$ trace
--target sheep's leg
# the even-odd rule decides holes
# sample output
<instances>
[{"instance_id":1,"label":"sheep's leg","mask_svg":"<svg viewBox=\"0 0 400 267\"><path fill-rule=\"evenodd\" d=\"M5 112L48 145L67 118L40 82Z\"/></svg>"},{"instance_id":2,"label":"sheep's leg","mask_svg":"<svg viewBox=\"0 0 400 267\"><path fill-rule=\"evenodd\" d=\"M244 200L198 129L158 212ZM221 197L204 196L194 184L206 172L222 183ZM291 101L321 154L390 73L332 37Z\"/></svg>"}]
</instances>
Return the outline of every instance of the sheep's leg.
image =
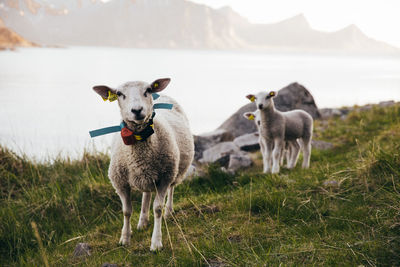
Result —
<instances>
[{"instance_id":1,"label":"sheep's leg","mask_svg":"<svg viewBox=\"0 0 400 267\"><path fill-rule=\"evenodd\" d=\"M286 154L287 151L286 150L284 146L283 146L281 151L280 164L281 165L285 164L284 163L284 158Z\"/></svg>"},{"instance_id":2,"label":"sheep's leg","mask_svg":"<svg viewBox=\"0 0 400 267\"><path fill-rule=\"evenodd\" d=\"M151 197L152 193L150 192L143 192L142 196L141 211L138 224L137 227L138 230L141 230L148 226L149 220L149 212L151 200Z\"/></svg>"},{"instance_id":3,"label":"sheep's leg","mask_svg":"<svg viewBox=\"0 0 400 267\"><path fill-rule=\"evenodd\" d=\"M295 167L296 165L300 150L300 146L296 140L294 141L292 141L290 145L291 147L291 151L290 160L288 162L288 168L291 169Z\"/></svg>"},{"instance_id":4,"label":"sheep's leg","mask_svg":"<svg viewBox=\"0 0 400 267\"><path fill-rule=\"evenodd\" d=\"M293 152L293 150L292 143L290 142L286 142L285 147L286 145L286 155L285 153L286 159L286 163L288 169L290 165L291 156Z\"/></svg>"},{"instance_id":5,"label":"sheep's leg","mask_svg":"<svg viewBox=\"0 0 400 267\"><path fill-rule=\"evenodd\" d=\"M272 166L272 173L279 173L280 167L280 160L281 156L282 148L284 144L283 140L280 138L276 138L274 141L274 148L272 154L273 165Z\"/></svg>"},{"instance_id":6,"label":"sheep's leg","mask_svg":"<svg viewBox=\"0 0 400 267\"><path fill-rule=\"evenodd\" d=\"M130 243L131 235L131 231L130 220L132 212L132 204L130 198L130 188L131 187L127 186L120 190L116 190L116 191L120 198L122 203L122 209L124 216L124 222L119 243L119 244L124 245L129 245Z\"/></svg>"},{"instance_id":7,"label":"sheep's leg","mask_svg":"<svg viewBox=\"0 0 400 267\"><path fill-rule=\"evenodd\" d=\"M303 161L302 168L309 168L310 163L311 149L311 139L306 139L305 141L303 138Z\"/></svg>"},{"instance_id":8,"label":"sheep's leg","mask_svg":"<svg viewBox=\"0 0 400 267\"><path fill-rule=\"evenodd\" d=\"M164 205L166 193L168 187L166 186L164 187L158 187L157 189L156 196L153 203L154 221L154 226L152 235L150 251L156 251L162 249L162 233L161 229L162 221L162 213Z\"/></svg>"},{"instance_id":9,"label":"sheep's leg","mask_svg":"<svg viewBox=\"0 0 400 267\"><path fill-rule=\"evenodd\" d=\"M263 163L264 167L263 172L266 173L270 173L271 171L271 157L272 153L273 143L269 141L266 141L264 145L265 147L265 149L263 157Z\"/></svg>"},{"instance_id":10,"label":"sheep's leg","mask_svg":"<svg viewBox=\"0 0 400 267\"><path fill-rule=\"evenodd\" d=\"M167 218L173 213L173 200L174 186L170 186L168 189L168 192L166 206L164 217Z\"/></svg>"}]
</instances>

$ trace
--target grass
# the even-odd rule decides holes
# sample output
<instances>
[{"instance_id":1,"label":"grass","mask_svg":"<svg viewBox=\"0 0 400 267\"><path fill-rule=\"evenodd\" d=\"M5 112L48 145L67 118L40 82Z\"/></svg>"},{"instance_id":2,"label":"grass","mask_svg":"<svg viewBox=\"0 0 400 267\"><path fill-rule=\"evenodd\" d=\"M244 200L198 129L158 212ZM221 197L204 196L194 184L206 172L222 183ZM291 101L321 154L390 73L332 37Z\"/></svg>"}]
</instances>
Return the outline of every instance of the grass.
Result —
<instances>
[{"instance_id":1,"label":"grass","mask_svg":"<svg viewBox=\"0 0 400 267\"><path fill-rule=\"evenodd\" d=\"M44 266L47 260L50 266L100 266L106 262L115 263L121 266L266 266L275 265L294 266L303 265L332 266L399 266L400 259L400 106L387 108L374 108L369 111L351 113L345 120L332 119L327 122L316 122L316 135L319 139L334 142L335 148L328 151L313 150L310 169L302 170L299 166L293 171L284 170L278 175L261 174L260 155L254 166L235 175L226 174L216 166L210 166L203 177L197 177L177 187L175 195L175 217L163 222L163 250L155 254L149 251L152 227L140 232L134 229L130 247L117 246L123 219L120 202L107 177L109 158L106 154L85 154L81 160L56 160L52 163L39 164L18 156L4 147L0 148L0 260L2 266ZM73 258L72 254L77 242L88 242L92 249L92 256ZM132 196L134 212L132 219L133 229L139 217L141 195L135 192Z\"/></svg>"}]
</instances>

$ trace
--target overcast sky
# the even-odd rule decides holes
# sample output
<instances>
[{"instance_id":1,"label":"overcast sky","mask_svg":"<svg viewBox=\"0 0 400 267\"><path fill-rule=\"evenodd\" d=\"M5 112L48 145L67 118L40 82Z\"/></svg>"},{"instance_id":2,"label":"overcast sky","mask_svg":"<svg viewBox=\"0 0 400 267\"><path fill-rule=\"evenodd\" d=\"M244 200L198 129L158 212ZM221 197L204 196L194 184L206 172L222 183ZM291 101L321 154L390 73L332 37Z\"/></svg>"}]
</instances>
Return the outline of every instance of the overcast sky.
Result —
<instances>
[{"instance_id":1,"label":"overcast sky","mask_svg":"<svg viewBox=\"0 0 400 267\"><path fill-rule=\"evenodd\" d=\"M309 22L312 28L325 31L335 31L351 24L355 24L368 36L378 40L384 41L400 48L400 0L191 0L191 1L204 4L216 8L228 5L243 16L256 23L270 23L275 22L303 13Z\"/></svg>"}]
</instances>

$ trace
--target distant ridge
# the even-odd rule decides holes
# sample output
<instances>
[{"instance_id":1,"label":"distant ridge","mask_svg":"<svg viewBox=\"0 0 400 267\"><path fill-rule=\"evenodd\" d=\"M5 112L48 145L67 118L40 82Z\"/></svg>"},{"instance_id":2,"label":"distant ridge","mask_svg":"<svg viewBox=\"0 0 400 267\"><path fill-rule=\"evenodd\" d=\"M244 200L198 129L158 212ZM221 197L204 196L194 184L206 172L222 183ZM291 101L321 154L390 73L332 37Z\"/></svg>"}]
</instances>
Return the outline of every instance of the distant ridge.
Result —
<instances>
[{"instance_id":1,"label":"distant ridge","mask_svg":"<svg viewBox=\"0 0 400 267\"><path fill-rule=\"evenodd\" d=\"M5 27L4 23L0 18L0 50L3 49L13 49L16 47L28 47L37 46L37 45L24 39L24 38L19 35L11 30Z\"/></svg>"},{"instance_id":2,"label":"distant ridge","mask_svg":"<svg viewBox=\"0 0 400 267\"><path fill-rule=\"evenodd\" d=\"M322 51L355 53L400 54L400 49L368 37L354 24L335 32L323 32L312 29L305 16L301 14L273 24L253 24L228 7L214 9L207 6L183 0L113 0L105 3L98 0L54 0L50 1L42 0L10 0L0 4L0 15L4 18L6 25L27 38L36 42L51 45L85 45L154 48L222 49L236 49L278 51L298 51L315 52Z\"/></svg>"}]
</instances>

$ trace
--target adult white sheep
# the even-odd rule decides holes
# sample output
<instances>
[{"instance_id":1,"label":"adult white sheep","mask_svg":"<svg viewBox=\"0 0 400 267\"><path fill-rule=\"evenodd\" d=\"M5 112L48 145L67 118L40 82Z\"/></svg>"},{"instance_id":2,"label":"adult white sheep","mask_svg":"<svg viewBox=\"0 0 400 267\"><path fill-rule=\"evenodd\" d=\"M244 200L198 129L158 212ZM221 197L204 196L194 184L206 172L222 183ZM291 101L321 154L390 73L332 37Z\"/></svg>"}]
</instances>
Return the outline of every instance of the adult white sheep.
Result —
<instances>
[{"instance_id":1,"label":"adult white sheep","mask_svg":"<svg viewBox=\"0 0 400 267\"><path fill-rule=\"evenodd\" d=\"M96 92L105 99L117 95L121 116L126 126L120 134L125 137L124 129L128 129L135 137L135 141L123 140L118 134L114 138L111 151L111 159L108 174L111 182L121 200L124 217L124 221L120 241L121 245L130 245L131 233L130 219L132 211L132 206L130 198L131 188L143 192L140 216L137 229L141 229L147 226L149 221L149 211L152 191L156 194L153 205L154 223L150 250L155 251L162 248L162 234L161 229L163 209L166 195L168 195L164 217L170 215L173 210L173 197L174 187L182 181L193 159L194 153L194 143L187 118L182 109L172 98L165 96L160 97L157 102L167 102L173 104L173 110L158 110L153 122L153 104L152 94L162 91L170 82L169 78L157 80L150 84L141 81L127 82L115 89L103 85L92 87Z\"/></svg>"},{"instance_id":2,"label":"adult white sheep","mask_svg":"<svg viewBox=\"0 0 400 267\"><path fill-rule=\"evenodd\" d=\"M297 157L294 162L291 162L291 155L295 149L295 147L293 148L296 144L291 144L294 142L298 143L297 142L297 138L296 140L291 140L289 141L285 140L285 144L282 149L281 154L280 165L283 165L284 158L286 158L287 168L292 168L296 165L297 159ZM256 124L259 134L260 132L261 121L260 110L257 109L256 111L252 112L246 112L242 115L249 120L252 120ZM263 159L263 164L265 168L269 163L264 162L267 158L265 152L266 154L266 146L265 139L260 133L259 136L259 140L260 148Z\"/></svg>"},{"instance_id":3,"label":"adult white sheep","mask_svg":"<svg viewBox=\"0 0 400 267\"><path fill-rule=\"evenodd\" d=\"M255 101L257 107L260 112L260 134L265 143L265 147L264 172L278 173L280 169L280 160L283 147L285 145L285 141L290 142L292 151L290 157L290 164L289 168L293 168L296 163L300 148L299 144L294 140L298 139L302 143L303 155L303 168L308 168L310 163L311 149L311 143L313 127L313 119L308 113L302 110L294 110L286 112L281 112L275 109L273 98L278 94L274 91L269 92L261 92L256 95L251 94L246 97L252 101ZM271 155L272 157L272 169L271 166Z\"/></svg>"}]
</instances>

